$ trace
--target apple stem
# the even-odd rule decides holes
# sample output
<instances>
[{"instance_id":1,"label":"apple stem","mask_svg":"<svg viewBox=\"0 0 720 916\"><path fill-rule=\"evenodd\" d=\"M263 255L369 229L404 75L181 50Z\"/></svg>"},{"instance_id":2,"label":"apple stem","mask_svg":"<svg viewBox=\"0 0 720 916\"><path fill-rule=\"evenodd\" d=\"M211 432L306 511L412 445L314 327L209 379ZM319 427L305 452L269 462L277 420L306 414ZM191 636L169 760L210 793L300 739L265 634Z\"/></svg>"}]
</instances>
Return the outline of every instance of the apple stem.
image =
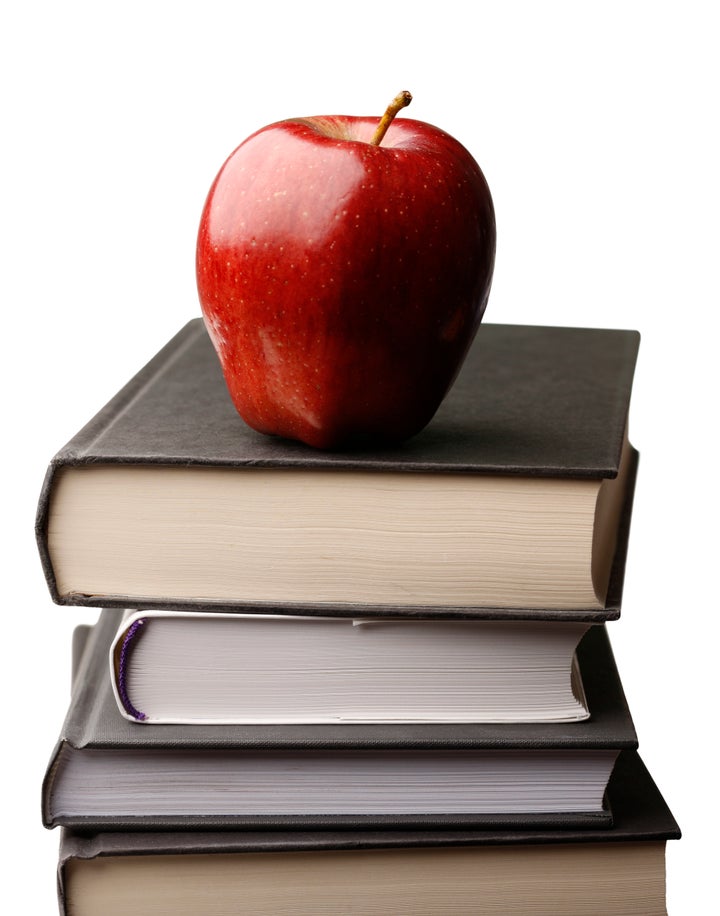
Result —
<instances>
[{"instance_id":1,"label":"apple stem","mask_svg":"<svg viewBox=\"0 0 720 916\"><path fill-rule=\"evenodd\" d=\"M410 92L404 90L397 95L390 104L382 117L374 134L370 142L373 145L379 146L383 139L390 125L399 111L403 108L409 105L412 100L412 96Z\"/></svg>"}]
</instances>

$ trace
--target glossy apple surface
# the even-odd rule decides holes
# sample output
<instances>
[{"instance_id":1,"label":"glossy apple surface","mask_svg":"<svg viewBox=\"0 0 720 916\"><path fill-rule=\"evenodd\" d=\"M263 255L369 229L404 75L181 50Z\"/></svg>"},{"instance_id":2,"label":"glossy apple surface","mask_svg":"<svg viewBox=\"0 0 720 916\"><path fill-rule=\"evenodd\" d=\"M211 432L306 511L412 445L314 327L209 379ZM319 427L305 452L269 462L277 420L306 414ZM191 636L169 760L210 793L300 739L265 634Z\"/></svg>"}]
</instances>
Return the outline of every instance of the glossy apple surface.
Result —
<instances>
[{"instance_id":1,"label":"glossy apple surface","mask_svg":"<svg viewBox=\"0 0 720 916\"><path fill-rule=\"evenodd\" d=\"M495 218L490 192L481 170L469 152L448 134L426 123L404 118L393 121L380 145L370 143L379 119L336 116L282 121L252 134L230 155L212 185L201 218L197 247L197 283L204 319L219 356L228 389L240 415L254 429L328 449L356 444L403 441L421 430L432 417L455 378L481 320L489 294L495 254Z\"/></svg>"}]
</instances>

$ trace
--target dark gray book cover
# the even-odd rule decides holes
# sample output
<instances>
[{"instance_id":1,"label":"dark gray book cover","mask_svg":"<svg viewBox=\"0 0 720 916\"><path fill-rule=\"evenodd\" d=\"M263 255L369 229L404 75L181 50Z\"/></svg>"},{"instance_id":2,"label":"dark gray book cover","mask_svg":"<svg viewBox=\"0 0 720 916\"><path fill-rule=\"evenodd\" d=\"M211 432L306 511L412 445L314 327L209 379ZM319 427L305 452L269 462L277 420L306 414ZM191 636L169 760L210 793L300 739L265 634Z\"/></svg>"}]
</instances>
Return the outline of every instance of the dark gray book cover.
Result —
<instances>
[{"instance_id":1,"label":"dark gray book cover","mask_svg":"<svg viewBox=\"0 0 720 916\"><path fill-rule=\"evenodd\" d=\"M362 749L393 750L616 751L637 748L637 737L604 625L592 626L578 647L578 659L590 713L588 721L568 723L345 725L144 725L126 720L120 713L112 693L109 674L109 648L121 619L121 611L104 609L96 626L81 629L74 646L83 651L76 665L74 684L67 716L47 770L42 792L43 820L46 826L73 826L88 830L139 828L143 829L261 827L370 827L379 823L378 818L338 817L177 817L161 819L151 817L111 818L95 820L57 815L51 803L63 754L71 748L79 755L94 749L119 750L171 749L178 759L199 749L286 751L297 753ZM609 823L610 811L582 814L449 816L425 818L425 823L435 826L466 824L489 826L600 825ZM386 819L397 826L416 826L424 819L413 816Z\"/></svg>"},{"instance_id":2,"label":"dark gray book cover","mask_svg":"<svg viewBox=\"0 0 720 916\"><path fill-rule=\"evenodd\" d=\"M250 429L240 418L230 401L216 356L200 318L190 322L51 461L40 495L35 532L52 599L59 603L92 606L129 606L124 597L80 594L59 595L47 542L48 511L56 474L62 467L104 464L157 466L320 469L534 476L556 478L604 479L617 477L626 429L639 337L634 331L483 324L458 378L433 420L422 433L393 449L344 452L317 451L302 444L265 436ZM632 475L606 608L574 615L574 619L606 620L619 615L637 453L633 453ZM457 616L517 616L523 609L457 609ZM153 600L152 595L143 607L197 607L197 602ZM235 603L214 605L214 610L251 610L239 595ZM350 605L336 611L353 617L357 611ZM303 613L318 613L317 608L302 606ZM451 595L444 612L453 612ZM369 613L387 613L380 606ZM429 609L416 609L426 617Z\"/></svg>"}]
</instances>

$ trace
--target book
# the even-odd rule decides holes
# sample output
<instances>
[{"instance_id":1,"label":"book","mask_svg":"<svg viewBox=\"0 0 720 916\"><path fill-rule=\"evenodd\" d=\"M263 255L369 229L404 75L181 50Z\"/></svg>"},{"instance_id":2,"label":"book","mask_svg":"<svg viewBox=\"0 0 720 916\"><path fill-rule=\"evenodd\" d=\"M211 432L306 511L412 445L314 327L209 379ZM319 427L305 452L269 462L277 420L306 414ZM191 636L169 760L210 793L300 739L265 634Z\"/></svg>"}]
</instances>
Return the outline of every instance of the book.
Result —
<instances>
[{"instance_id":1,"label":"book","mask_svg":"<svg viewBox=\"0 0 720 916\"><path fill-rule=\"evenodd\" d=\"M63 830L58 865L59 900L62 916L114 916L150 912L159 916L194 916L199 912L309 916L321 913L382 913L391 916L479 916L505 912L538 916L624 916L629 913L665 914L665 843L680 837L680 828L637 753L622 752L607 787L615 817L612 829L516 830L434 830L155 832L130 832L89 835Z\"/></svg>"},{"instance_id":2,"label":"book","mask_svg":"<svg viewBox=\"0 0 720 916\"><path fill-rule=\"evenodd\" d=\"M110 678L121 715L146 724L171 723L302 723L578 721L589 717L575 650L591 623L555 621L427 620L412 618L360 619L138 610L125 617L110 648Z\"/></svg>"},{"instance_id":3,"label":"book","mask_svg":"<svg viewBox=\"0 0 720 916\"><path fill-rule=\"evenodd\" d=\"M70 826L87 830L260 827L346 827L399 826L602 825L610 820L604 792L619 751L637 747L637 738L604 626L591 627L577 651L591 717L583 723L460 723L265 725L140 725L123 717L116 706L108 670L109 652L123 613L116 609L104 609L94 627L79 629L74 642L79 655L69 709L43 783L43 820L46 826Z\"/></svg>"},{"instance_id":4,"label":"book","mask_svg":"<svg viewBox=\"0 0 720 916\"><path fill-rule=\"evenodd\" d=\"M35 529L49 587L55 602L71 605L219 610L365 617L400 610L423 617L549 611L600 621L617 617L637 455L627 438L628 411L640 335L633 331L483 324L453 387L427 429L398 448L328 453L254 432L241 421L229 399L217 358L200 319L189 322L51 461L39 500Z\"/></svg>"}]
</instances>

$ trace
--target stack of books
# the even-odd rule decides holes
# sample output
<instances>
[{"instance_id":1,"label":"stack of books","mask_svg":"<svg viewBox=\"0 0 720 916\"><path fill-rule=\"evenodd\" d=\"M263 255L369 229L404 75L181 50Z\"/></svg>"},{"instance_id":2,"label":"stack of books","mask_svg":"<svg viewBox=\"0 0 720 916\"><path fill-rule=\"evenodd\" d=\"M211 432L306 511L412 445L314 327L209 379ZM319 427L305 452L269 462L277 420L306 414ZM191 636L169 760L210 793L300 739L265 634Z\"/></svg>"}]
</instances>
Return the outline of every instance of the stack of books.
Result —
<instances>
[{"instance_id":1,"label":"stack of books","mask_svg":"<svg viewBox=\"0 0 720 916\"><path fill-rule=\"evenodd\" d=\"M71 704L43 784L43 823L61 829L59 868L60 908L66 914L328 914L665 913L665 843L681 834L644 764L606 629L620 614L637 460L626 431L639 336L632 331L484 325L450 394L427 429L399 448L327 453L254 433L236 416L203 323L194 319L52 460L40 498L36 531L47 582L57 604L102 608L96 625L75 629Z\"/></svg>"}]
</instances>

